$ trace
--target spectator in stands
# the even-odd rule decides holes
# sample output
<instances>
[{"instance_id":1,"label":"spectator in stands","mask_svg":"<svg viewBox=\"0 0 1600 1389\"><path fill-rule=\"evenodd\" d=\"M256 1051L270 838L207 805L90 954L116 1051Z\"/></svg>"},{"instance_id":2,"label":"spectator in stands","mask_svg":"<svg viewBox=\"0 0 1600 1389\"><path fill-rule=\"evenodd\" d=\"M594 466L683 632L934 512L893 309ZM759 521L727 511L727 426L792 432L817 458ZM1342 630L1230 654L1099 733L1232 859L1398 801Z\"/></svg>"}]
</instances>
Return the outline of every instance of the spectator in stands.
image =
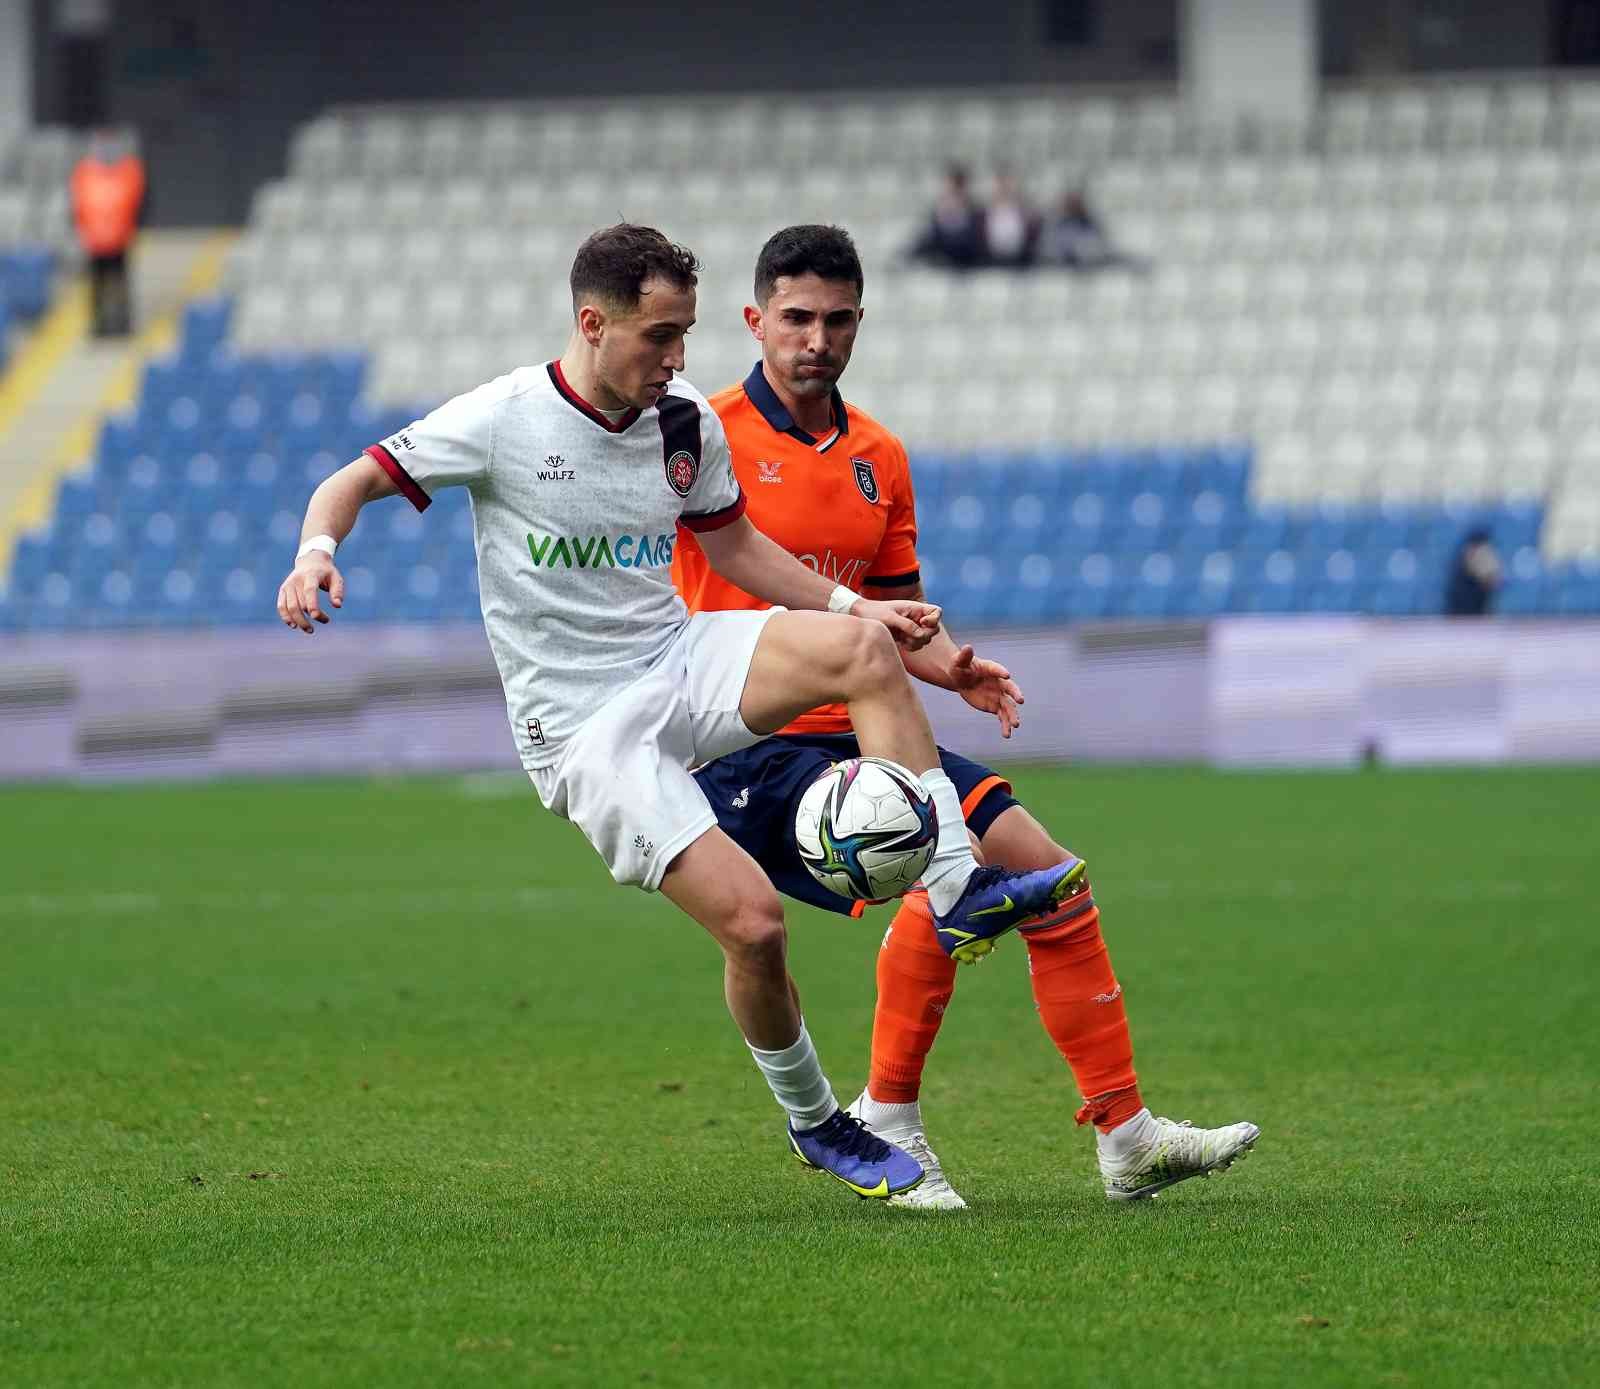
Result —
<instances>
[{"instance_id":1,"label":"spectator in stands","mask_svg":"<svg viewBox=\"0 0 1600 1389\"><path fill-rule=\"evenodd\" d=\"M93 135L89 150L73 171L69 187L76 230L91 269L94 335L101 337L126 335L132 329L131 294L128 272L128 255L135 237L146 191L145 169L130 137L111 131L101 131Z\"/></svg>"},{"instance_id":2,"label":"spectator in stands","mask_svg":"<svg viewBox=\"0 0 1600 1389\"><path fill-rule=\"evenodd\" d=\"M935 202L926 227L910 251L911 258L955 269L970 269L982 264L984 256L984 212L972 195L968 173L963 166L952 164L947 168L944 184Z\"/></svg>"},{"instance_id":3,"label":"spectator in stands","mask_svg":"<svg viewBox=\"0 0 1600 1389\"><path fill-rule=\"evenodd\" d=\"M1495 593L1503 583L1503 565L1486 529L1476 528L1467 535L1458 550L1451 571L1445 592L1445 613L1451 616L1482 616L1488 613Z\"/></svg>"},{"instance_id":4,"label":"spectator in stands","mask_svg":"<svg viewBox=\"0 0 1600 1389\"><path fill-rule=\"evenodd\" d=\"M1024 197L1017 179L1009 169L1001 168L996 174L993 198L982 217L984 262L988 265L1015 268L1026 267L1034 262L1040 230L1040 216Z\"/></svg>"},{"instance_id":5,"label":"spectator in stands","mask_svg":"<svg viewBox=\"0 0 1600 1389\"><path fill-rule=\"evenodd\" d=\"M1065 194L1055 211L1045 222L1039 237L1038 260L1043 264L1084 271L1121 267L1143 270L1148 268L1146 261L1115 248L1099 219L1089 206L1085 192L1080 188Z\"/></svg>"}]
</instances>

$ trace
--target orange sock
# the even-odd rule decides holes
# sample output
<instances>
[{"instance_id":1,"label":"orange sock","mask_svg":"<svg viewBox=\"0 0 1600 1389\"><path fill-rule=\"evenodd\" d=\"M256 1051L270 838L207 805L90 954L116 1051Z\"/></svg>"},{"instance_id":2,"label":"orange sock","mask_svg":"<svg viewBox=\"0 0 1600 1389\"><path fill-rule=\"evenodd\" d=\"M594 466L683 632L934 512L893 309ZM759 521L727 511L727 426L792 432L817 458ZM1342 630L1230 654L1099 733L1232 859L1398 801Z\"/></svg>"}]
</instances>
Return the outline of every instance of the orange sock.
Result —
<instances>
[{"instance_id":1,"label":"orange sock","mask_svg":"<svg viewBox=\"0 0 1600 1389\"><path fill-rule=\"evenodd\" d=\"M1076 1115L1078 1124L1093 1122L1104 1133L1137 1114L1144 1104L1139 1093L1121 987L1115 978L1100 930L1098 909L1088 888L1063 903L1061 910L1040 926L1025 931L1034 995L1042 1023L1070 1067L1085 1102Z\"/></svg>"},{"instance_id":2,"label":"orange sock","mask_svg":"<svg viewBox=\"0 0 1600 1389\"><path fill-rule=\"evenodd\" d=\"M877 960L877 1000L874 1018L869 1093L874 1100L886 1104L914 1102L918 1097L924 1064L942 1023L944 1010L953 992L958 965L938 945L925 891L906 894L889 928Z\"/></svg>"}]
</instances>

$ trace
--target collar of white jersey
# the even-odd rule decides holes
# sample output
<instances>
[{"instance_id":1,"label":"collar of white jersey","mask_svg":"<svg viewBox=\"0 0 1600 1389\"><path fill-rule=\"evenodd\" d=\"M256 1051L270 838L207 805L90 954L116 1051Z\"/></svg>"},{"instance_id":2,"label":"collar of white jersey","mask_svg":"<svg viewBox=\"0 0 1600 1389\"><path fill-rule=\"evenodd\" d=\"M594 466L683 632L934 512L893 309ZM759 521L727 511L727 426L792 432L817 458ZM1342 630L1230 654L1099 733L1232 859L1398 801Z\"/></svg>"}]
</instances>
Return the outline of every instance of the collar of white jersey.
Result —
<instances>
[{"instance_id":1,"label":"collar of white jersey","mask_svg":"<svg viewBox=\"0 0 1600 1389\"><path fill-rule=\"evenodd\" d=\"M622 433L640 418L642 411L631 407L617 419L613 420L578 394L567 382L558 359L547 363L546 369L553 387L561 398L586 417L610 433Z\"/></svg>"}]
</instances>

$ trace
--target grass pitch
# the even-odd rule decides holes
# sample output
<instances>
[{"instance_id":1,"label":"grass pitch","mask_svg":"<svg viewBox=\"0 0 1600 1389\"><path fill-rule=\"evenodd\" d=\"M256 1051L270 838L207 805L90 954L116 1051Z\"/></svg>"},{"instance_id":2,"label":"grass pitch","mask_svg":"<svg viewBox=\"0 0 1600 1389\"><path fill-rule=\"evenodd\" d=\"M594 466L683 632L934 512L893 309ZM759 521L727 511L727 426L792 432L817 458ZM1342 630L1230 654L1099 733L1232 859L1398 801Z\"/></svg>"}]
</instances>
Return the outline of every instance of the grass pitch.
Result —
<instances>
[{"instance_id":1,"label":"grass pitch","mask_svg":"<svg viewBox=\"0 0 1600 1389\"><path fill-rule=\"evenodd\" d=\"M0 791L0 1384L21 1385L1056 1385L1594 1384L1599 1377L1600 1160L1597 1155L1600 774L1588 770L1248 776L1181 770L1027 770L1017 790L1090 863L1152 1106L1180 1118L1261 1123L1258 1151L1225 1176L1125 1208L1103 1202L1069 1077L1035 1019L1019 942L963 975L923 1091L931 1137L971 1211L920 1217L860 1202L786 1155L781 1120L721 1006L716 948L662 901L615 888L575 831L545 814L522 784L428 781ZM842 1100L866 1073L874 954L886 912L859 923L794 909L792 954L812 1030Z\"/></svg>"}]
</instances>

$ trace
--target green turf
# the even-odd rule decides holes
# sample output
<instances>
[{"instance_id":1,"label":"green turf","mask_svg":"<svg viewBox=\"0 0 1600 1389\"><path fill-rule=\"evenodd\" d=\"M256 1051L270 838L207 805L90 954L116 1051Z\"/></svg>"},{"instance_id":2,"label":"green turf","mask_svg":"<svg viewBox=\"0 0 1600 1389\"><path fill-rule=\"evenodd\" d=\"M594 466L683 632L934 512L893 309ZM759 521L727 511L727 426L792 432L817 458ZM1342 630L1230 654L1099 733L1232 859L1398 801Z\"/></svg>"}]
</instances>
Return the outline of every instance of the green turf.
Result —
<instances>
[{"instance_id":1,"label":"green turf","mask_svg":"<svg viewBox=\"0 0 1600 1389\"><path fill-rule=\"evenodd\" d=\"M519 788L431 781L0 791L0 1385L790 1384L1419 1385L1595 1383L1599 1373L1600 1163L1597 1159L1600 773L1576 770L1247 777L1176 769L1021 772L1018 790L1089 862L1130 1009L1147 1096L1158 1111L1214 1123L1252 1117L1265 1133L1250 1162L1130 1208L1103 1202L1067 1073L1035 1021L1020 942L963 976L924 1088L930 1134L972 1210L932 1217L862 1203L786 1156L780 1118L722 1010L716 949L662 901L613 887L582 841ZM842 1098L865 1074L880 912L862 923L796 910L791 953L814 1035Z\"/></svg>"}]
</instances>

